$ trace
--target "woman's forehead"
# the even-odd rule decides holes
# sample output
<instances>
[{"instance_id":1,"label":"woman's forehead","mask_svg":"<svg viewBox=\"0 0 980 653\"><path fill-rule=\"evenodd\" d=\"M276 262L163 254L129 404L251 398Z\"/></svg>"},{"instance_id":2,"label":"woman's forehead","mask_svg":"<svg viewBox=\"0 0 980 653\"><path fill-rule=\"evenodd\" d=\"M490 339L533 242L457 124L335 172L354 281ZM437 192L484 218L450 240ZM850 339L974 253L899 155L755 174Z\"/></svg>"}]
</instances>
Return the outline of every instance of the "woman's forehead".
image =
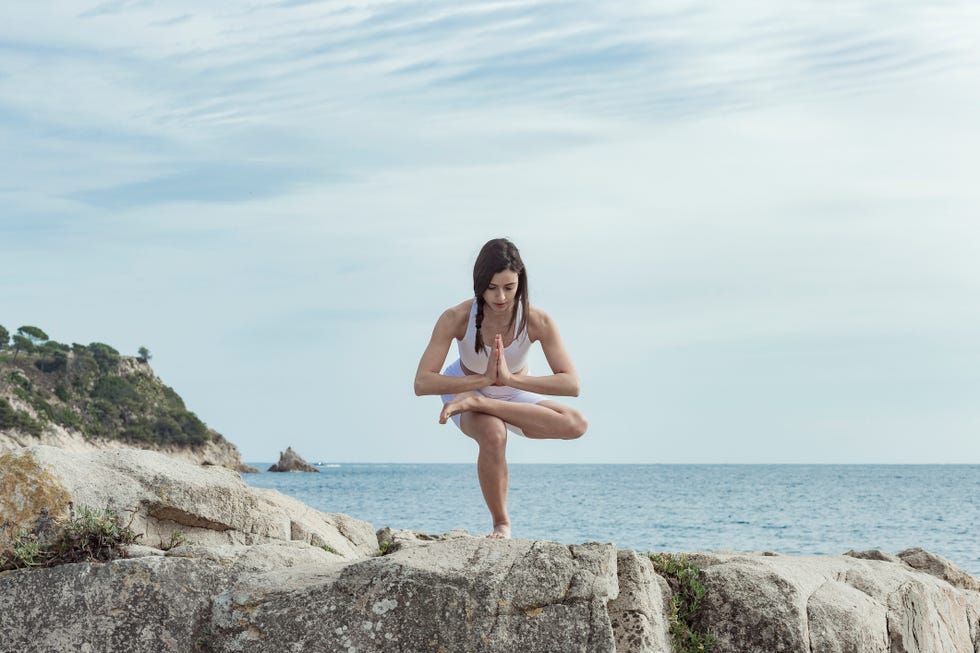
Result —
<instances>
[{"instance_id":1,"label":"woman's forehead","mask_svg":"<svg viewBox=\"0 0 980 653\"><path fill-rule=\"evenodd\" d=\"M503 270L503 271L496 273L492 278L490 283L494 285L505 285L517 282L519 277L517 273L511 270Z\"/></svg>"}]
</instances>

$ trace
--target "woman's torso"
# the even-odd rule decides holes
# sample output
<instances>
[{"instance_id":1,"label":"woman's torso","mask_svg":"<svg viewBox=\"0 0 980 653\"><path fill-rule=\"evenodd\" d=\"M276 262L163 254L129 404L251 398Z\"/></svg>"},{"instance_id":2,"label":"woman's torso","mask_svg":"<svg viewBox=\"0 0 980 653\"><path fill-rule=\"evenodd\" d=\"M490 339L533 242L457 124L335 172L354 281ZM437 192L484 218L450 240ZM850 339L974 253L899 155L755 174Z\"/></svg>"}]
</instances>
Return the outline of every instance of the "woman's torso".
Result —
<instances>
[{"instance_id":1,"label":"woman's torso","mask_svg":"<svg viewBox=\"0 0 980 653\"><path fill-rule=\"evenodd\" d=\"M493 341L498 332L503 338L504 354L509 369L516 374L527 373L527 361L528 351L533 341L531 325L532 310L529 309L529 315L524 331L518 332L522 314L521 304L517 304L517 311L512 322L507 324L495 324L485 316L480 331L484 345L482 354L475 350L475 338L477 331L475 323L476 307L476 300L470 300L460 305L462 319L456 336L462 369L467 374L483 374L486 370Z\"/></svg>"}]
</instances>

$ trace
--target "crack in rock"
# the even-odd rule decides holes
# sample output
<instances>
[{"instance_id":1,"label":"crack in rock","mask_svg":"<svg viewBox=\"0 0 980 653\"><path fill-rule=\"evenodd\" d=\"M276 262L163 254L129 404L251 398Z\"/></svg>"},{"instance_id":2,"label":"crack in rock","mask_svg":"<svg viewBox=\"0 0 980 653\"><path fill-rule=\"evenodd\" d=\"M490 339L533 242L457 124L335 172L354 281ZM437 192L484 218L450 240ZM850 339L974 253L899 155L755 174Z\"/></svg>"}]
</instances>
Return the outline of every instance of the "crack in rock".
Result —
<instances>
[{"instance_id":1,"label":"crack in rock","mask_svg":"<svg viewBox=\"0 0 980 653\"><path fill-rule=\"evenodd\" d=\"M208 529L221 532L231 530L231 526L223 523L214 521L172 506L161 506L150 509L148 516L158 520L166 520L174 522L184 526L202 528Z\"/></svg>"}]
</instances>

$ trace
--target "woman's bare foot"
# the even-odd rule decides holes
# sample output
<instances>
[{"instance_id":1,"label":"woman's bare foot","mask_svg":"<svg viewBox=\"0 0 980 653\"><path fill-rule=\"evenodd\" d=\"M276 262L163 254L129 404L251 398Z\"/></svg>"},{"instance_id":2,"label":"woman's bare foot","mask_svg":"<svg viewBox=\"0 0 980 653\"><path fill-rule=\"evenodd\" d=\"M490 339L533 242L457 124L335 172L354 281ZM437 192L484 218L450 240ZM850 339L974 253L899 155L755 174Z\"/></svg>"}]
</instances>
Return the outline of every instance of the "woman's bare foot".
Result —
<instances>
[{"instance_id":1,"label":"woman's bare foot","mask_svg":"<svg viewBox=\"0 0 980 653\"><path fill-rule=\"evenodd\" d=\"M486 538L497 539L511 539L511 528L508 522L496 524L495 525L492 533L487 535Z\"/></svg>"},{"instance_id":2,"label":"woman's bare foot","mask_svg":"<svg viewBox=\"0 0 980 653\"><path fill-rule=\"evenodd\" d=\"M476 405L478 400L474 392L465 392L457 395L449 402L445 404L439 418L439 423L444 424L454 415L473 410Z\"/></svg>"}]
</instances>

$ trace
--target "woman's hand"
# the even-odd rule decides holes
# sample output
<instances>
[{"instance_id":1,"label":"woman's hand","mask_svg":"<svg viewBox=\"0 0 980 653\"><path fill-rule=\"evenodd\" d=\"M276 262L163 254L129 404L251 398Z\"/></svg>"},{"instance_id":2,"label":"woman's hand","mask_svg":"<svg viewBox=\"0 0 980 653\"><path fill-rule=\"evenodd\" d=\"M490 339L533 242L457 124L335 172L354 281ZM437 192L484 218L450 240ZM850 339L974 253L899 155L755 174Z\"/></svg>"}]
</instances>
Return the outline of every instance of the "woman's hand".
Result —
<instances>
[{"instance_id":1,"label":"woman's hand","mask_svg":"<svg viewBox=\"0 0 980 653\"><path fill-rule=\"evenodd\" d=\"M494 363L496 375L494 385L503 386L509 386L513 376L507 364L506 358L504 354L502 335L498 334L495 337L491 359L495 359Z\"/></svg>"}]
</instances>

